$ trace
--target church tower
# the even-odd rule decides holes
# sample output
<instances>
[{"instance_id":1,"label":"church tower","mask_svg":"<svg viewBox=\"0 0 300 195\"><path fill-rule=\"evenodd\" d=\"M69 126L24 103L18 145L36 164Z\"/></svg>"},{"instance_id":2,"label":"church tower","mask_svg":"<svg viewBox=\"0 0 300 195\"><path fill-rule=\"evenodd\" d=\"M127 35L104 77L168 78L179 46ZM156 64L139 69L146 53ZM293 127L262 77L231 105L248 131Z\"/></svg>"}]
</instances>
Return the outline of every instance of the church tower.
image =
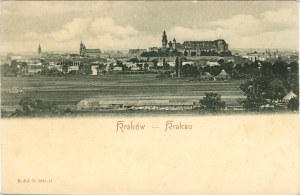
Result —
<instances>
[{"instance_id":1,"label":"church tower","mask_svg":"<svg viewBox=\"0 0 300 195\"><path fill-rule=\"evenodd\" d=\"M167 38L166 32L164 30L162 37L162 48L166 48L168 43Z\"/></svg>"},{"instance_id":2,"label":"church tower","mask_svg":"<svg viewBox=\"0 0 300 195\"><path fill-rule=\"evenodd\" d=\"M84 44L83 44L81 40L80 47L80 51L79 55L82 56L84 56L85 49L86 49Z\"/></svg>"},{"instance_id":3,"label":"church tower","mask_svg":"<svg viewBox=\"0 0 300 195\"><path fill-rule=\"evenodd\" d=\"M174 37L173 42L173 44L172 45L174 51L176 48L176 39Z\"/></svg>"},{"instance_id":4,"label":"church tower","mask_svg":"<svg viewBox=\"0 0 300 195\"><path fill-rule=\"evenodd\" d=\"M38 50L38 54L41 55L42 51L40 44L39 43Z\"/></svg>"}]
</instances>

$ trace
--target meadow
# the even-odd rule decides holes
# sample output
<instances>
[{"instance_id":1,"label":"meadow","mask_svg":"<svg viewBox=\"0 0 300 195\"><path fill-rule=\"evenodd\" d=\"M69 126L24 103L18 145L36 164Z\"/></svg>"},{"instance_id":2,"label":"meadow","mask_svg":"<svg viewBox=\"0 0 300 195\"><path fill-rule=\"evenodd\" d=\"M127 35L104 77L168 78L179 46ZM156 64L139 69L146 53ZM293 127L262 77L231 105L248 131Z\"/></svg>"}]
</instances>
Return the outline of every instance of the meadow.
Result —
<instances>
[{"instance_id":1,"label":"meadow","mask_svg":"<svg viewBox=\"0 0 300 195\"><path fill-rule=\"evenodd\" d=\"M171 101L199 101L205 94L205 92L214 92L220 94L227 105L238 105L238 99L243 98L243 93L240 89L239 84L244 81L240 80L216 81L200 81L196 79L182 78L156 78L156 75L151 74L137 75L107 75L97 76L83 75L75 76L53 77L36 76L28 77L1 77L1 106L6 112L14 111L18 106L19 101L24 97L29 97L34 100L37 99L54 102L59 108L66 108L75 109L78 102L86 98L103 98L103 100L126 99L167 99ZM13 87L18 87L23 89L23 93L10 93Z\"/></svg>"}]
</instances>

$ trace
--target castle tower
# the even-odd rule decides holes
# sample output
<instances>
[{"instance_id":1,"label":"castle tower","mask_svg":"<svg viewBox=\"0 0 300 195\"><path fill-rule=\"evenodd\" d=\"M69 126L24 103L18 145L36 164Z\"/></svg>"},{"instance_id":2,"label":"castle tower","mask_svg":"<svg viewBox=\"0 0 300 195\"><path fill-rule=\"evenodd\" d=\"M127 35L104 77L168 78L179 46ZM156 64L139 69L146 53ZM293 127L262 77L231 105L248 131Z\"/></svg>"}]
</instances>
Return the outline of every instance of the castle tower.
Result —
<instances>
[{"instance_id":1,"label":"castle tower","mask_svg":"<svg viewBox=\"0 0 300 195\"><path fill-rule=\"evenodd\" d=\"M167 38L166 32L164 30L162 37L162 48L166 48L168 43Z\"/></svg>"},{"instance_id":2,"label":"castle tower","mask_svg":"<svg viewBox=\"0 0 300 195\"><path fill-rule=\"evenodd\" d=\"M41 55L42 51L40 44L39 43L38 50L38 54Z\"/></svg>"},{"instance_id":3,"label":"castle tower","mask_svg":"<svg viewBox=\"0 0 300 195\"><path fill-rule=\"evenodd\" d=\"M80 47L80 51L79 55L82 56L84 56L85 48L85 46L82 42L81 40Z\"/></svg>"},{"instance_id":4,"label":"castle tower","mask_svg":"<svg viewBox=\"0 0 300 195\"><path fill-rule=\"evenodd\" d=\"M172 43L173 49L174 51L176 48L176 39L174 37L173 41L173 45Z\"/></svg>"}]
</instances>

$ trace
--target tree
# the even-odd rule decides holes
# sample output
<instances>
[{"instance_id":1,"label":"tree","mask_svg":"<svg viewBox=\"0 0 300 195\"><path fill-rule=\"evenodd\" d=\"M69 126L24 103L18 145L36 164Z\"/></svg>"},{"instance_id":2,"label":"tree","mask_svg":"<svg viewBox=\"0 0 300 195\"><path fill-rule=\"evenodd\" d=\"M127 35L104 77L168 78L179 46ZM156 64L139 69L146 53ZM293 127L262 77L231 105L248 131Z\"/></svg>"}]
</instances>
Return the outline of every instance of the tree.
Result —
<instances>
[{"instance_id":1,"label":"tree","mask_svg":"<svg viewBox=\"0 0 300 195\"><path fill-rule=\"evenodd\" d=\"M245 64L245 71L247 75L249 75L250 78L253 78L259 76L261 73L259 67L260 69L260 64L256 61L250 64L246 63Z\"/></svg>"},{"instance_id":2,"label":"tree","mask_svg":"<svg viewBox=\"0 0 300 195\"><path fill-rule=\"evenodd\" d=\"M49 113L51 114L56 112L58 110L56 106L53 102L45 102L39 99L33 100L32 99L28 97L25 97L20 100L19 105L21 106L21 110L18 109L16 112L18 115L26 115L24 116L40 114Z\"/></svg>"},{"instance_id":3,"label":"tree","mask_svg":"<svg viewBox=\"0 0 300 195\"><path fill-rule=\"evenodd\" d=\"M287 107L289 110L294 111L298 111L299 109L299 99L296 97L293 98L288 102Z\"/></svg>"},{"instance_id":4,"label":"tree","mask_svg":"<svg viewBox=\"0 0 300 195\"><path fill-rule=\"evenodd\" d=\"M241 101L241 105L248 111L260 111L261 106L266 104L267 102L267 100L261 96L255 96L252 94L250 95L249 95L244 99Z\"/></svg>"},{"instance_id":5,"label":"tree","mask_svg":"<svg viewBox=\"0 0 300 195\"><path fill-rule=\"evenodd\" d=\"M220 74L222 70L223 69L219 66L212 66L210 67L209 68L209 73L214 76L216 76Z\"/></svg>"},{"instance_id":6,"label":"tree","mask_svg":"<svg viewBox=\"0 0 300 195\"><path fill-rule=\"evenodd\" d=\"M266 97L266 89L268 86L269 80L264 77L259 77L259 78L248 80L240 85L241 90L243 91L246 96L246 98L241 101L241 105L248 111L259 111L262 105L265 105L267 102L265 95Z\"/></svg>"},{"instance_id":7,"label":"tree","mask_svg":"<svg viewBox=\"0 0 300 195\"><path fill-rule=\"evenodd\" d=\"M234 64L231 60L230 62L223 62L225 63L221 64L221 68L225 70L228 74L232 76L232 75Z\"/></svg>"},{"instance_id":8,"label":"tree","mask_svg":"<svg viewBox=\"0 0 300 195\"><path fill-rule=\"evenodd\" d=\"M289 64L286 63L281 60L276 60L273 64L269 62L255 62L245 66L246 67L246 71L251 78L239 86L247 97L241 101L242 106L247 110L254 111L259 111L262 106L268 104L266 103L277 105L276 101L271 100L281 100L287 92L292 90L298 94L299 92L299 83L298 64L297 62L293 62ZM291 105L293 108L293 101Z\"/></svg>"},{"instance_id":9,"label":"tree","mask_svg":"<svg viewBox=\"0 0 300 195\"><path fill-rule=\"evenodd\" d=\"M285 80L287 80L288 76L288 64L281 60L277 60L273 65L273 68L272 69L274 74L276 78L278 78L284 81Z\"/></svg>"},{"instance_id":10,"label":"tree","mask_svg":"<svg viewBox=\"0 0 300 195\"><path fill-rule=\"evenodd\" d=\"M10 67L10 71L9 72L14 75L16 76L18 72L18 62L16 60L12 60L11 63Z\"/></svg>"},{"instance_id":11,"label":"tree","mask_svg":"<svg viewBox=\"0 0 300 195\"><path fill-rule=\"evenodd\" d=\"M197 77L199 75L198 72L197 67L194 66L189 64L186 64L186 65L182 67L182 76L185 77Z\"/></svg>"},{"instance_id":12,"label":"tree","mask_svg":"<svg viewBox=\"0 0 300 195\"><path fill-rule=\"evenodd\" d=\"M157 68L158 60L157 59L153 59L152 61L154 65L155 70Z\"/></svg>"},{"instance_id":13,"label":"tree","mask_svg":"<svg viewBox=\"0 0 300 195\"><path fill-rule=\"evenodd\" d=\"M276 78L270 82L266 88L266 95L265 97L272 100L280 100L286 95L287 91L283 83L280 79Z\"/></svg>"},{"instance_id":14,"label":"tree","mask_svg":"<svg viewBox=\"0 0 300 195\"><path fill-rule=\"evenodd\" d=\"M144 70L149 70L149 65L150 64L146 63L144 65Z\"/></svg>"},{"instance_id":15,"label":"tree","mask_svg":"<svg viewBox=\"0 0 300 195\"><path fill-rule=\"evenodd\" d=\"M225 64L225 60L223 59L219 59L218 62L219 65L222 66Z\"/></svg>"},{"instance_id":16,"label":"tree","mask_svg":"<svg viewBox=\"0 0 300 195\"><path fill-rule=\"evenodd\" d=\"M176 77L180 76L177 74L179 74L179 70L180 64L179 65L180 62L178 57L176 57L175 64L175 71Z\"/></svg>"},{"instance_id":17,"label":"tree","mask_svg":"<svg viewBox=\"0 0 300 195\"><path fill-rule=\"evenodd\" d=\"M188 53L185 49L184 54L184 56L188 56Z\"/></svg>"},{"instance_id":18,"label":"tree","mask_svg":"<svg viewBox=\"0 0 300 195\"><path fill-rule=\"evenodd\" d=\"M0 65L1 69L1 75L3 76L7 76L10 72L10 68L9 64L6 63L4 64L1 66Z\"/></svg>"},{"instance_id":19,"label":"tree","mask_svg":"<svg viewBox=\"0 0 300 195\"><path fill-rule=\"evenodd\" d=\"M288 77L287 82L288 86L287 88L289 91L292 90L297 94L299 94L299 66L298 62L295 61L291 62L288 66Z\"/></svg>"},{"instance_id":20,"label":"tree","mask_svg":"<svg viewBox=\"0 0 300 195\"><path fill-rule=\"evenodd\" d=\"M27 68L27 66L28 66L26 62L22 62L21 64L21 68Z\"/></svg>"},{"instance_id":21,"label":"tree","mask_svg":"<svg viewBox=\"0 0 300 195\"><path fill-rule=\"evenodd\" d=\"M170 69L170 65L166 62L165 58L163 58L163 69L165 70L169 70Z\"/></svg>"},{"instance_id":22,"label":"tree","mask_svg":"<svg viewBox=\"0 0 300 195\"><path fill-rule=\"evenodd\" d=\"M138 70L142 70L143 64L139 63L138 62L137 67L140 69Z\"/></svg>"},{"instance_id":23,"label":"tree","mask_svg":"<svg viewBox=\"0 0 300 195\"><path fill-rule=\"evenodd\" d=\"M180 56L178 57L183 56L183 53L182 53L178 51L177 50L176 48L175 50L171 51L170 54L172 56Z\"/></svg>"},{"instance_id":24,"label":"tree","mask_svg":"<svg viewBox=\"0 0 300 195\"><path fill-rule=\"evenodd\" d=\"M33 100L32 102L31 98L27 97L22 98L19 103L19 104L21 107L22 111L26 114L30 114L33 110Z\"/></svg>"},{"instance_id":25,"label":"tree","mask_svg":"<svg viewBox=\"0 0 300 195\"><path fill-rule=\"evenodd\" d=\"M199 102L201 105L201 109L208 111L214 112L219 111L225 108L225 102L223 101L221 101L221 95L220 95L216 93L205 93L205 97L200 100Z\"/></svg>"},{"instance_id":26,"label":"tree","mask_svg":"<svg viewBox=\"0 0 300 195\"><path fill-rule=\"evenodd\" d=\"M139 59L137 58L133 58L129 60L130 62L135 63L139 63Z\"/></svg>"}]
</instances>

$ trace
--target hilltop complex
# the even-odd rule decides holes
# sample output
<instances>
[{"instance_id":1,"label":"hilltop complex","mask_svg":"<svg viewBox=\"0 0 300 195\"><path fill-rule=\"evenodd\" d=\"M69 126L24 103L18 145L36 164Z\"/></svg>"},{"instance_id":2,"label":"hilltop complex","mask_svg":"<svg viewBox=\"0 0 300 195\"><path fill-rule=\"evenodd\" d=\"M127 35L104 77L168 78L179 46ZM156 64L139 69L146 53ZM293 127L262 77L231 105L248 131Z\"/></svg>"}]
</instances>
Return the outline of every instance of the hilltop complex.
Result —
<instances>
[{"instance_id":1,"label":"hilltop complex","mask_svg":"<svg viewBox=\"0 0 300 195\"><path fill-rule=\"evenodd\" d=\"M207 53L214 54L219 54L229 52L228 45L224 39L219 39L211 41L185 41L181 44L182 43L177 43L175 38L171 41L168 42L167 35L165 31L164 30L162 37L162 47L160 48L151 48L149 49L153 51L158 50L164 51L169 50L173 51L175 50L179 52L186 54L184 55L195 56L199 56L209 54Z\"/></svg>"}]
</instances>

